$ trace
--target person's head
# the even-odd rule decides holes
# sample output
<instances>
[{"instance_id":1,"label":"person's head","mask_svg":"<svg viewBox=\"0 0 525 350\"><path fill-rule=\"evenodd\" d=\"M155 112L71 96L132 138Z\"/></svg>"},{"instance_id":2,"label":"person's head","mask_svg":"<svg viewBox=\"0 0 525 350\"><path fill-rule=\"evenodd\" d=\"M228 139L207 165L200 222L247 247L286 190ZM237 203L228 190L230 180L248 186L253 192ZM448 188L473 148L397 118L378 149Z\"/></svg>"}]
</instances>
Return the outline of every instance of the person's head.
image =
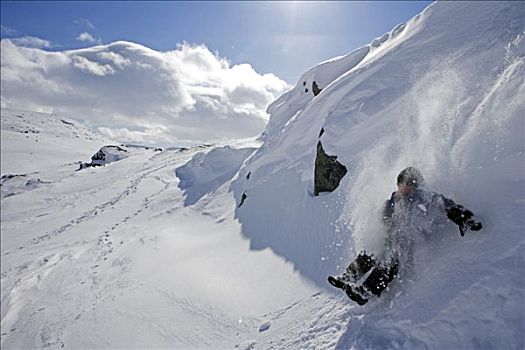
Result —
<instances>
[{"instance_id":1,"label":"person's head","mask_svg":"<svg viewBox=\"0 0 525 350\"><path fill-rule=\"evenodd\" d=\"M403 195L406 195L410 193L414 190L423 185L424 181L420 171L413 167L407 167L400 172L397 177L397 183L399 192Z\"/></svg>"}]
</instances>

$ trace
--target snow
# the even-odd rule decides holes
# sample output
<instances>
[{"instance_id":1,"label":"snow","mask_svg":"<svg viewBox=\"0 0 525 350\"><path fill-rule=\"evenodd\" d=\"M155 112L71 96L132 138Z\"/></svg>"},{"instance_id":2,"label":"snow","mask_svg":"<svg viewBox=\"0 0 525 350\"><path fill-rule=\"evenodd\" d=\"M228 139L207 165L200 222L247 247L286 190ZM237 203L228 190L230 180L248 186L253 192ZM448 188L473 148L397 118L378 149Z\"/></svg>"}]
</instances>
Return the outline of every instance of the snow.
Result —
<instances>
[{"instance_id":1,"label":"snow","mask_svg":"<svg viewBox=\"0 0 525 350\"><path fill-rule=\"evenodd\" d=\"M201 211L185 204L175 171L204 148L156 150L122 145L128 156L101 167L90 167L77 172L78 164L62 163L66 159L73 159L86 141L80 140L61 150L61 160L53 170L45 170L55 153L41 153L43 169L36 174L46 185L20 190L2 200L2 348L44 348L155 347L201 348L230 347L250 328L257 329L260 315L271 310L283 307L312 293L312 286L293 271L293 267L270 251L252 252L233 218L234 199L225 191L215 194L220 203L207 202L208 211ZM48 135L65 134L56 116L39 114L26 120L51 131ZM248 146L244 151L226 147L217 149L207 157L238 162L238 157L254 149ZM10 127L18 112L2 111L2 127ZM16 148L11 142L19 142L16 134L7 132L3 138L8 150ZM34 152L38 151L41 141L31 140L23 146ZM272 291L283 278L288 284L277 296ZM2 180L2 191L16 178ZM217 170L220 163L212 163ZM90 159L87 154L80 159Z\"/></svg>"},{"instance_id":2,"label":"snow","mask_svg":"<svg viewBox=\"0 0 525 350\"><path fill-rule=\"evenodd\" d=\"M65 164L89 159L104 143L110 143L115 141L104 137L79 123L68 118L41 113L2 109L1 130L1 146L2 152L1 163L2 175L9 174L22 174L54 169Z\"/></svg>"},{"instance_id":3,"label":"snow","mask_svg":"<svg viewBox=\"0 0 525 350\"><path fill-rule=\"evenodd\" d=\"M525 183L524 179L525 91L524 26L525 6L520 3L461 3L435 3L407 23L371 45L313 68L303 75L294 89L279 98L268 110L271 115L262 146L246 163L233 187L238 202L245 191L249 197L235 213L254 249L270 248L293 263L301 273L322 286L327 274L339 273L361 248L376 253L382 246L384 231L378 218L383 203L395 189L395 177L400 170L411 164L421 169L429 188L444 194L474 211L484 224L484 230L460 238L457 227L449 223L422 251L423 261L412 280L394 283L390 292L374 305L358 308L347 315L347 329L337 345L343 348L467 348L492 347L522 348L524 343L524 280L521 275L525 260L523 247ZM327 154L335 155L348 170L337 191L312 197L316 143L320 139ZM302 82L318 74L328 77L319 96L304 92ZM357 61L347 60L354 55Z\"/></svg>"},{"instance_id":4,"label":"snow","mask_svg":"<svg viewBox=\"0 0 525 350\"><path fill-rule=\"evenodd\" d=\"M185 205L189 205L194 204L206 194L215 192L218 188L233 177L238 171L245 159L254 152L255 148L246 147L238 149L227 146L214 148L208 152L200 152L194 155L191 160L182 166L176 169L176 174L180 181L179 186L184 192L185 198Z\"/></svg>"},{"instance_id":5,"label":"snow","mask_svg":"<svg viewBox=\"0 0 525 350\"><path fill-rule=\"evenodd\" d=\"M417 348L436 349L523 348L525 344L525 236L525 117L525 6L519 2L437 2L417 16L350 54L324 62L306 72L294 88L267 107L271 117L261 140L241 140L235 143L159 150L121 145L127 156L104 166L77 170L80 162L85 162L103 146L119 145L62 116L2 110L1 293L1 348L159 348L320 349ZM360 249L378 252L385 234L379 219L380 208L395 188L396 173L410 164L421 170L428 188L441 193L472 210L483 223L483 230L460 236L457 226L447 223L418 248L414 274L393 282L381 296L360 307L326 282L327 274L339 274ZM319 139L328 154L335 155L348 171L335 192L312 195L316 146ZM315 97L310 89L314 80L323 90Z\"/></svg>"}]
</instances>

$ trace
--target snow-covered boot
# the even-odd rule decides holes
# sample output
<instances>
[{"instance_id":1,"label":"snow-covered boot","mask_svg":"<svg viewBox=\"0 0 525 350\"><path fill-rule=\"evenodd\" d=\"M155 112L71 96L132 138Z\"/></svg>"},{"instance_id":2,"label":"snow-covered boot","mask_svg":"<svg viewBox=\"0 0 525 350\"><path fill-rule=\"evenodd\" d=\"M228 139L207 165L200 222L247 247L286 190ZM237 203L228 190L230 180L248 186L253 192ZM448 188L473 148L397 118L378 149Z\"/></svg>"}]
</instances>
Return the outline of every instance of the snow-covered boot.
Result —
<instances>
[{"instance_id":1,"label":"snow-covered boot","mask_svg":"<svg viewBox=\"0 0 525 350\"><path fill-rule=\"evenodd\" d=\"M362 286L353 286L349 284L346 284L344 288L345 291L348 297L355 302L360 305L363 305L367 303L370 296L370 293Z\"/></svg>"},{"instance_id":2,"label":"snow-covered boot","mask_svg":"<svg viewBox=\"0 0 525 350\"><path fill-rule=\"evenodd\" d=\"M373 255L369 255L365 252L363 250L347 268L345 272L340 279L346 282L351 282L355 283L362 277L371 269L376 265L376 261L374 260Z\"/></svg>"},{"instance_id":3,"label":"snow-covered boot","mask_svg":"<svg viewBox=\"0 0 525 350\"><path fill-rule=\"evenodd\" d=\"M398 272L398 266L397 261L390 266L380 265L375 268L370 274L364 282L363 286L371 293L379 297L382 291L387 288L390 282L394 279Z\"/></svg>"},{"instance_id":4,"label":"snow-covered boot","mask_svg":"<svg viewBox=\"0 0 525 350\"><path fill-rule=\"evenodd\" d=\"M328 282L333 286L340 289L344 289L344 288L346 284L340 277L329 276L328 278Z\"/></svg>"},{"instance_id":5,"label":"snow-covered boot","mask_svg":"<svg viewBox=\"0 0 525 350\"><path fill-rule=\"evenodd\" d=\"M342 281L337 277L329 276L328 281L331 285L344 291L350 299L361 305L367 304L370 294L364 287L360 286L351 285L346 283Z\"/></svg>"}]
</instances>

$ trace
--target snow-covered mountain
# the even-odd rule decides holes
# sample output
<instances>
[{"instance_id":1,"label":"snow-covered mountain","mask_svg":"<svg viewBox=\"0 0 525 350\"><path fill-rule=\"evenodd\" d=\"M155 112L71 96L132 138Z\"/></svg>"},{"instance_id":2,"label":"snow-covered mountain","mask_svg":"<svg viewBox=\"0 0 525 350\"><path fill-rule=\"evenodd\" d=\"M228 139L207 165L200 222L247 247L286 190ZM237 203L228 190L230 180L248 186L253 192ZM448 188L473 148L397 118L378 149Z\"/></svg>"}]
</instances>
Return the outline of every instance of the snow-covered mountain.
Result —
<instances>
[{"instance_id":1,"label":"snow-covered mountain","mask_svg":"<svg viewBox=\"0 0 525 350\"><path fill-rule=\"evenodd\" d=\"M356 51L315 66L301 77L294 88L267 107L271 117L262 138L232 144L165 150L131 147L100 138L67 118L2 110L2 194L1 210L2 348L118 348L360 349L377 348L473 349L486 348L519 349L525 347L525 235L525 78L525 5L519 2L445 2L432 4L424 12ZM359 250L378 251L385 234L378 217L383 204L394 189L396 174L409 164L422 170L427 186L470 208L483 221L484 230L460 237L457 227L448 223L420 248L412 278L394 282L383 296L361 308L326 283L326 275L340 272ZM316 188L316 167L336 162L345 168L329 193ZM103 166L78 168L99 152L109 149L102 146L117 146L121 155Z\"/></svg>"}]
</instances>

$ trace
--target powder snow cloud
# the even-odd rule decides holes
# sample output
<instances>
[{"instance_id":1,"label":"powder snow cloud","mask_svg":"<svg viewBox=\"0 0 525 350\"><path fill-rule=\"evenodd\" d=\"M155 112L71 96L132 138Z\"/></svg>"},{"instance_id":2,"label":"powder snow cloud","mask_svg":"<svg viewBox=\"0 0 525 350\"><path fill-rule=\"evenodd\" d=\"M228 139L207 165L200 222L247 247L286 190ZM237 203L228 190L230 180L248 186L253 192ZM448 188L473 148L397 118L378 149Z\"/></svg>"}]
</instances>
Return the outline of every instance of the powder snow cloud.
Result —
<instances>
[{"instance_id":1,"label":"powder snow cloud","mask_svg":"<svg viewBox=\"0 0 525 350\"><path fill-rule=\"evenodd\" d=\"M202 45L180 44L173 51L159 52L137 44L123 41L83 49L64 51L49 51L39 48L22 46L13 39L2 39L1 44L1 107L63 114L98 128L101 132L122 142L135 142L157 144L189 144L203 142L215 142L236 138L256 136L264 130L267 121L266 106L291 86L272 74L259 74L248 64L233 65Z\"/></svg>"}]
</instances>

